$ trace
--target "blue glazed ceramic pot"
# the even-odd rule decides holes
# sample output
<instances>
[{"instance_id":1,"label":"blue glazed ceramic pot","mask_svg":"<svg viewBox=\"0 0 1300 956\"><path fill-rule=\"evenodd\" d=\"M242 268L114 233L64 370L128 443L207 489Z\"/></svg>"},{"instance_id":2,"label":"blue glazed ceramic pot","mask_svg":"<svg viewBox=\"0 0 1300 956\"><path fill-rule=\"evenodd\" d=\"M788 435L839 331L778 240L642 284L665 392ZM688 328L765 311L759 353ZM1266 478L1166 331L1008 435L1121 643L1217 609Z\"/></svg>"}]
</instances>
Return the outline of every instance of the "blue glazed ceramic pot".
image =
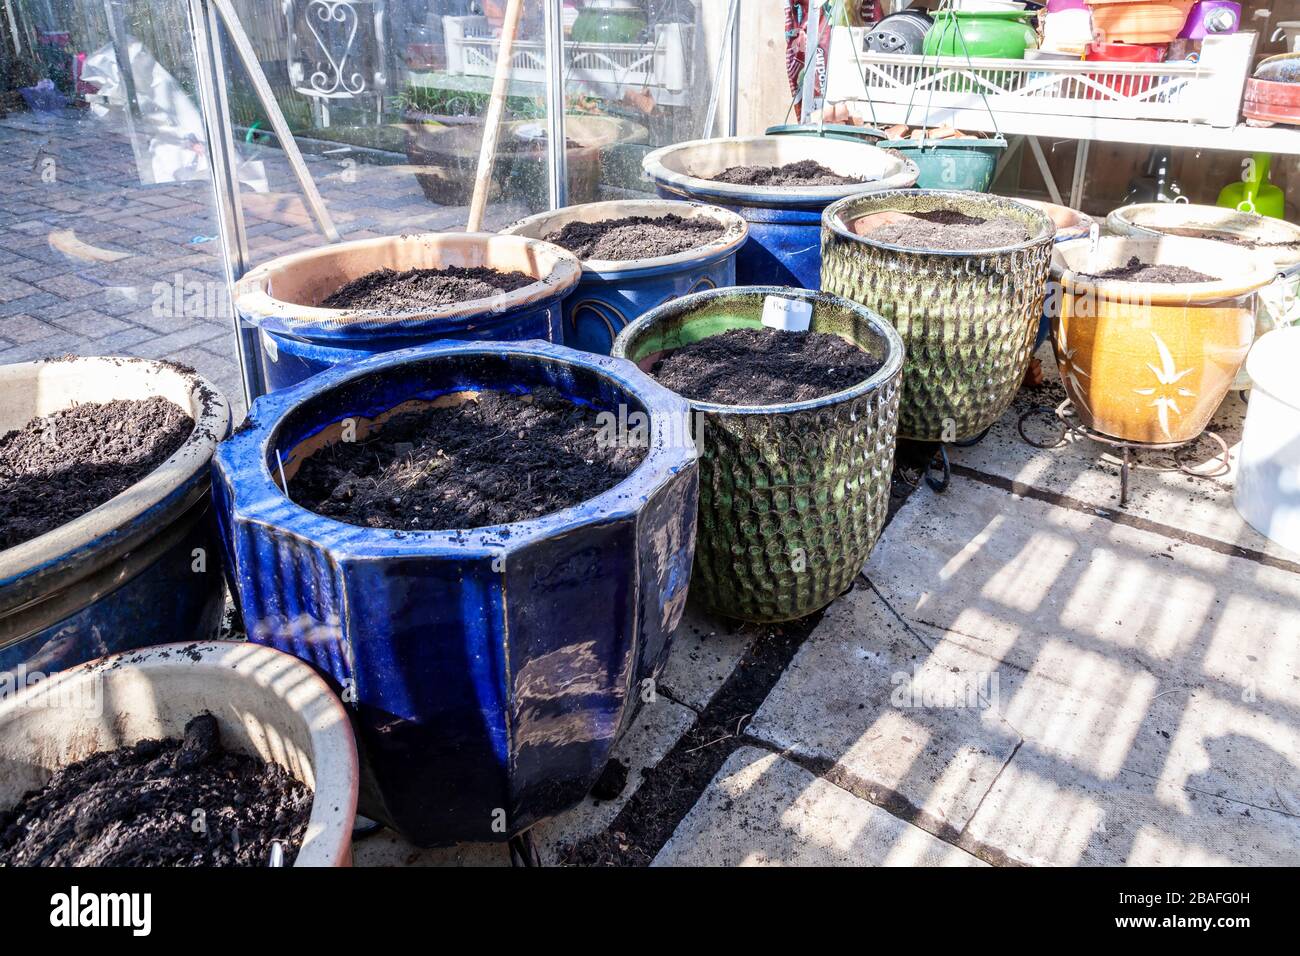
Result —
<instances>
[{"instance_id":1,"label":"blue glazed ceramic pot","mask_svg":"<svg viewBox=\"0 0 1300 956\"><path fill-rule=\"evenodd\" d=\"M390 824L418 845L438 845L461 841L499 841L579 802L596 780L635 710L645 684L661 667L686 598L693 556L698 485L697 452L684 431L687 405L627 363L540 342L483 344L443 342L343 365L255 403L247 428L222 445L215 460L213 491L232 581L250 639L308 659L335 682L354 714L364 764L362 813ZM580 505L530 521L469 530L403 531L355 527L310 512L287 499L276 480L281 463L290 480L306 456L352 429L362 439L399 405L464 400L467 392L493 389L524 393L544 385L612 414L649 416L649 455L624 482Z\"/></svg>"},{"instance_id":2,"label":"blue glazed ceramic pot","mask_svg":"<svg viewBox=\"0 0 1300 956\"><path fill-rule=\"evenodd\" d=\"M229 433L230 415L225 398L197 374L171 364L123 358L78 358L11 365L0 368L0 433L74 404L162 396L189 412L196 422L195 430L177 452L135 485L96 508L47 533L0 552L0 672L16 680L51 674L106 654L180 640L202 640L215 638L224 602L219 550L209 504L209 464L217 442Z\"/></svg>"},{"instance_id":3,"label":"blue glazed ceramic pot","mask_svg":"<svg viewBox=\"0 0 1300 956\"><path fill-rule=\"evenodd\" d=\"M269 391L288 387L328 368L382 352L404 349L441 339L562 341L561 304L578 283L578 259L558 247L520 237L479 234L428 234L383 237L335 244L277 258L249 272L235 287L235 306L242 320L261 329L265 375ZM395 315L370 310L322 308L318 304L347 282L379 269L443 268L480 266L528 274L538 281L512 292L428 310Z\"/></svg>"},{"instance_id":4,"label":"blue glazed ceramic pot","mask_svg":"<svg viewBox=\"0 0 1300 956\"><path fill-rule=\"evenodd\" d=\"M751 237L736 256L737 285L792 286L815 290L820 288L821 212L834 201L860 193L908 187L916 183L918 168L910 161L863 142L815 137L775 135L758 137L710 139L677 144L654 151L643 159L643 168L661 196L713 203L740 214L749 224ZM775 166L812 159L840 174L864 180L846 185L796 188L733 185L710 178L736 166Z\"/></svg>"},{"instance_id":5,"label":"blue glazed ceramic pot","mask_svg":"<svg viewBox=\"0 0 1300 956\"><path fill-rule=\"evenodd\" d=\"M582 260L582 275L575 293L564 302L564 343L571 347L599 354L609 354L615 338L627 324L666 301L701 290L735 285L735 254L746 242L749 227L741 216L716 206L661 200L632 200L602 202L570 207L526 218L503 232L543 240L573 222L599 222L636 216L659 217L673 214L690 219L712 219L725 225L725 234L703 246L672 255L629 260Z\"/></svg>"}]
</instances>

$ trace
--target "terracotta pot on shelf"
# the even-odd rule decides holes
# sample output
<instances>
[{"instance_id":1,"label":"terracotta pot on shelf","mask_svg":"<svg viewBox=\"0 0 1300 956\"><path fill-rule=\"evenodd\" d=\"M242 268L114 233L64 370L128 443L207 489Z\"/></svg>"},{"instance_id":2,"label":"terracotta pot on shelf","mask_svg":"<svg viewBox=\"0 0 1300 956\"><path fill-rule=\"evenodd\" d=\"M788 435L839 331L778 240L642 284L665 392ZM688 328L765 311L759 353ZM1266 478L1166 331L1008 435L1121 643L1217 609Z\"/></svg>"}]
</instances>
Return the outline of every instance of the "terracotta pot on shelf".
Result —
<instances>
[{"instance_id":1,"label":"terracotta pot on shelf","mask_svg":"<svg viewBox=\"0 0 1300 956\"><path fill-rule=\"evenodd\" d=\"M1102 237L1094 253L1087 238L1057 246L1052 265L1052 278L1058 285L1053 312L1053 347L1065 390L1083 424L1117 440L1159 444L1188 442L1201 433L1228 391L1254 339L1255 293L1275 276L1270 262L1256 254L1207 240L1177 237L1145 238ZM1126 263L1134 256L1146 263L1178 265L1223 278L1204 282L1162 284L1093 279L1086 277Z\"/></svg>"},{"instance_id":2,"label":"terracotta pot on shelf","mask_svg":"<svg viewBox=\"0 0 1300 956\"><path fill-rule=\"evenodd\" d=\"M1155 44L1171 42L1182 31L1195 0L1104 0L1104 2L1090 2L1094 31L1103 42L1112 43Z\"/></svg>"}]
</instances>

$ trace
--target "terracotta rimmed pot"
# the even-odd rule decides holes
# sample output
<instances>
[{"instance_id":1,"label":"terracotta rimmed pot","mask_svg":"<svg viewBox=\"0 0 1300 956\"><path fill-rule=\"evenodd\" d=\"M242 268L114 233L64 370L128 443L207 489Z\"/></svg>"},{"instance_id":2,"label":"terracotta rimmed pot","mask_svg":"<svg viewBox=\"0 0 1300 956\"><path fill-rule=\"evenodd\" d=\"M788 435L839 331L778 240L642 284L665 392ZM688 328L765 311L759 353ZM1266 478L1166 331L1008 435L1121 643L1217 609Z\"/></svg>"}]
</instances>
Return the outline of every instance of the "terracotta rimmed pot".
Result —
<instances>
[{"instance_id":1,"label":"terracotta rimmed pot","mask_svg":"<svg viewBox=\"0 0 1300 956\"><path fill-rule=\"evenodd\" d=\"M230 410L223 395L196 373L173 364L129 358L86 357L51 360L0 366L0 434L77 403L104 403L118 399L166 398L188 412L197 424L185 443L155 470L117 496L57 528L0 553L0 672L18 669L49 674L113 652L186 638L205 639L216 637L225 593L208 499L210 462L217 443L230 432Z\"/></svg>"},{"instance_id":2,"label":"terracotta rimmed pot","mask_svg":"<svg viewBox=\"0 0 1300 956\"><path fill-rule=\"evenodd\" d=\"M828 207L823 218L823 288L862 303L890 321L902 336L907 355L898 430L900 436L913 440L955 442L977 437L1003 414L1019 387L1031 357L1044 299L1055 229L1045 212L1005 198L975 192L903 190L852 197ZM1018 245L974 251L920 250L892 245L863 235L890 214L950 210L982 218L1011 218L1025 224L1031 237Z\"/></svg>"},{"instance_id":3,"label":"terracotta rimmed pot","mask_svg":"<svg viewBox=\"0 0 1300 956\"><path fill-rule=\"evenodd\" d=\"M142 739L182 738L187 721L207 711L218 720L223 746L279 765L315 792L308 827L293 866L348 866L351 862L351 841L358 790L358 758L347 712L324 680L302 661L272 649L238 642L187 642L111 656L80 665L0 701L0 810L14 807L26 791L41 787L56 770L101 752L133 745Z\"/></svg>"},{"instance_id":4,"label":"terracotta rimmed pot","mask_svg":"<svg viewBox=\"0 0 1300 956\"><path fill-rule=\"evenodd\" d=\"M622 200L573 206L528 217L503 232L542 240L573 222L598 222L635 216L658 217L674 214L687 219L711 219L724 225L725 233L703 246L672 255L615 261L592 259L582 260L582 275L575 293L564 302L564 344L586 351L608 355L618 333L632 320L668 300L700 290L735 285L736 255L748 238L748 225L741 216L717 206L666 200Z\"/></svg>"},{"instance_id":5,"label":"terracotta rimmed pot","mask_svg":"<svg viewBox=\"0 0 1300 956\"><path fill-rule=\"evenodd\" d=\"M235 306L242 320L261 328L265 371L269 390L289 387L320 371L377 353L402 349L440 339L562 341L561 302L576 286L581 273L577 258L559 247L518 236L453 233L429 233L384 237L340 243L279 257L252 270L235 287ZM360 309L322 309L318 304L346 283L378 269L444 268L453 266L518 271L536 277L536 282L511 292L433 309L395 315Z\"/></svg>"},{"instance_id":6,"label":"terracotta rimmed pot","mask_svg":"<svg viewBox=\"0 0 1300 956\"><path fill-rule=\"evenodd\" d=\"M700 468L700 519L692 593L701 605L726 617L755 622L776 622L800 618L825 606L847 589L874 547L887 513L903 362L902 340L889 324L868 309L833 295L793 288L755 287L704 291L666 303L629 325L616 341L613 354L648 369L674 349L735 328L761 328L764 301L769 295L812 302L811 331L834 333L884 359L884 365L866 381L820 399L766 406L738 406L696 401L690 403L702 441Z\"/></svg>"},{"instance_id":7,"label":"terracotta rimmed pot","mask_svg":"<svg viewBox=\"0 0 1300 956\"><path fill-rule=\"evenodd\" d=\"M914 185L920 172L914 163L864 142L812 137L779 135L744 138L721 138L682 143L658 149L644 157L643 168L661 196L712 203L737 212L750 224L750 238L737 255L736 280L739 285L777 285L819 289L821 268L819 237L821 213L829 204L843 197L874 190L894 189ZM781 165L802 160L814 160L845 176L865 177L871 181L840 186L796 188L743 186L716 182L709 178L735 166Z\"/></svg>"},{"instance_id":8,"label":"terracotta rimmed pot","mask_svg":"<svg viewBox=\"0 0 1300 956\"><path fill-rule=\"evenodd\" d=\"M1095 251L1088 239L1059 245L1053 258L1054 304L1053 345L1066 392L1083 425L1120 440L1161 444L1189 441L1201 433L1228 391L1254 339L1255 292L1275 276L1257 255L1209 240L1174 237L1144 239L1110 236L1101 239ZM1126 263L1134 256L1147 263L1180 265L1211 275L1229 277L1211 282L1163 284L1091 279L1079 273L1097 273Z\"/></svg>"},{"instance_id":9,"label":"terracotta rimmed pot","mask_svg":"<svg viewBox=\"0 0 1300 956\"><path fill-rule=\"evenodd\" d=\"M251 641L277 647L311 662L348 693L366 768L361 810L422 845L504 840L581 800L598 778L650 679L661 669L686 599L696 527L697 453L684 427L688 405L627 363L546 343L439 343L338 367L254 403L247 428L222 445L215 460L213 489L235 594ZM647 457L624 481L586 502L534 520L469 530L401 531L355 527L314 513L286 499L278 483L280 460L290 481L309 452L342 438L346 421L360 440L397 409L465 399L482 389L526 392L545 385L636 425L635 413L646 415L650 441Z\"/></svg>"}]
</instances>

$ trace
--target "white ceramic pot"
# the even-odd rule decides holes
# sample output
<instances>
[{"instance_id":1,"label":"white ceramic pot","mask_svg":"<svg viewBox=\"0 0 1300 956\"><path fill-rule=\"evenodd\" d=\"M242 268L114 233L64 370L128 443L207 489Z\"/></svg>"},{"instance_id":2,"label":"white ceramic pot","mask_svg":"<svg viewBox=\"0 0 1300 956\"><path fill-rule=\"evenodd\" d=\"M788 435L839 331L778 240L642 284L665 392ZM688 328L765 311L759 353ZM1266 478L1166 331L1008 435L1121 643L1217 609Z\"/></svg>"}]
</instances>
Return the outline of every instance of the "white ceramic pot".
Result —
<instances>
[{"instance_id":1,"label":"white ceramic pot","mask_svg":"<svg viewBox=\"0 0 1300 956\"><path fill-rule=\"evenodd\" d=\"M42 786L55 770L100 752L132 745L142 739L180 737L188 720L206 711L218 719L223 746L279 764L315 792L308 827L294 866L349 866L358 784L357 751L347 712L324 680L307 663L265 646L235 642L164 645L89 662L42 681L0 701L0 807L12 808L27 791Z\"/></svg>"},{"instance_id":2,"label":"white ceramic pot","mask_svg":"<svg viewBox=\"0 0 1300 956\"><path fill-rule=\"evenodd\" d=\"M48 360L0 366L0 434L75 404L162 396L178 405L195 419L194 431L174 454L136 484L101 505L47 533L0 552L0 671L21 663L48 673L120 650L177 640L213 638L220 614L223 585L208 503L210 462L217 443L230 433L230 412L225 397L203 378L174 364L129 358L90 357Z\"/></svg>"},{"instance_id":3,"label":"white ceramic pot","mask_svg":"<svg viewBox=\"0 0 1300 956\"><path fill-rule=\"evenodd\" d=\"M1300 359L1300 327L1289 327L1267 333L1256 342L1247 359L1247 369L1254 383L1249 402L1239 456L1234 502L1240 514L1257 531L1285 547L1300 554L1300 379L1295 372Z\"/></svg>"}]
</instances>

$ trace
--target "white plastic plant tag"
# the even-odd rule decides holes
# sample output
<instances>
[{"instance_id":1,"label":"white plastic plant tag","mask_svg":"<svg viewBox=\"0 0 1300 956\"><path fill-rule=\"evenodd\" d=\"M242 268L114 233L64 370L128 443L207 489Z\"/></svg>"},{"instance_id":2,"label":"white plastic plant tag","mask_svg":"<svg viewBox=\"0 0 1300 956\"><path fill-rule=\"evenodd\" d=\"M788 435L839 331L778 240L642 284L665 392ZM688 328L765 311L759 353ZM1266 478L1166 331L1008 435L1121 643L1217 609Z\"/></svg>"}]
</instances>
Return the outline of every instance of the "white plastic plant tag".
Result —
<instances>
[{"instance_id":1,"label":"white plastic plant tag","mask_svg":"<svg viewBox=\"0 0 1300 956\"><path fill-rule=\"evenodd\" d=\"M812 312L812 303L805 300L788 299L776 296L766 296L761 323L766 327L787 331L803 332L809 329Z\"/></svg>"},{"instance_id":2,"label":"white plastic plant tag","mask_svg":"<svg viewBox=\"0 0 1300 956\"><path fill-rule=\"evenodd\" d=\"M1095 255L1098 249L1100 238L1100 224L1094 221L1090 228L1089 236L1091 253Z\"/></svg>"},{"instance_id":3,"label":"white plastic plant tag","mask_svg":"<svg viewBox=\"0 0 1300 956\"><path fill-rule=\"evenodd\" d=\"M278 363L278 346L275 340L264 330L261 331L261 343L264 351L273 363Z\"/></svg>"}]
</instances>

